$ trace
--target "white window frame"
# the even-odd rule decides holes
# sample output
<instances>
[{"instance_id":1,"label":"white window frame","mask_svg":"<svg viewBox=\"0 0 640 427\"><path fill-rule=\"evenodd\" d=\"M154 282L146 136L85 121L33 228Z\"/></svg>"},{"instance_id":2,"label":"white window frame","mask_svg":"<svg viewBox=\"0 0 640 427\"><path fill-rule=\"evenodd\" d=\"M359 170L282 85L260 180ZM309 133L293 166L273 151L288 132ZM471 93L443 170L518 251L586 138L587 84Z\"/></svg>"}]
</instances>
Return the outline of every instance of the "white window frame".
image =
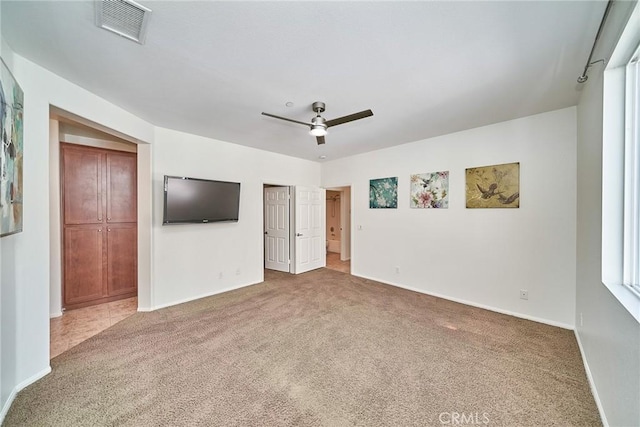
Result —
<instances>
[{"instance_id":1,"label":"white window frame","mask_svg":"<svg viewBox=\"0 0 640 427\"><path fill-rule=\"evenodd\" d=\"M640 6L636 5L608 64L604 74L603 115L602 216L602 282L631 314L640 323L640 287L638 283L640 264L640 208L638 204L640 200L640 143L638 139L640 135L640 69L637 62L640 51Z\"/></svg>"},{"instance_id":2,"label":"white window frame","mask_svg":"<svg viewBox=\"0 0 640 427\"><path fill-rule=\"evenodd\" d=\"M640 255L639 245L640 239L640 199L639 195L640 189L640 162L639 158L640 150L640 67L638 63L638 57L640 53L639 45L626 67L625 102L625 150L624 205L624 216L623 283L640 297L640 285L639 281Z\"/></svg>"}]
</instances>

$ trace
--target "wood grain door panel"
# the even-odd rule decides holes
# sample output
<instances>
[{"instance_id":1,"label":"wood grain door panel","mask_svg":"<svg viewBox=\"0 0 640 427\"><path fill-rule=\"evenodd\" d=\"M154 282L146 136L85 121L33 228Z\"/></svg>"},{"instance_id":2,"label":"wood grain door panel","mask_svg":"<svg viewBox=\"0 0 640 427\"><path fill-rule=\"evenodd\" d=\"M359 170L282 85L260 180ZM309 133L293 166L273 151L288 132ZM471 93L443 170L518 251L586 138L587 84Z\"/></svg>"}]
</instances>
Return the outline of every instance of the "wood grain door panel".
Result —
<instances>
[{"instance_id":1,"label":"wood grain door panel","mask_svg":"<svg viewBox=\"0 0 640 427\"><path fill-rule=\"evenodd\" d=\"M107 251L108 265L107 273L108 291L109 295L115 295L129 293L136 291L137 287L137 229L136 225L109 225L107 235Z\"/></svg>"},{"instance_id":2,"label":"wood grain door panel","mask_svg":"<svg viewBox=\"0 0 640 427\"><path fill-rule=\"evenodd\" d=\"M115 154L109 153L107 157L106 177L107 181L106 189L107 193L107 222L112 223L133 223L137 221L137 176L136 172L137 160L135 156L128 154Z\"/></svg>"},{"instance_id":3,"label":"wood grain door panel","mask_svg":"<svg viewBox=\"0 0 640 427\"><path fill-rule=\"evenodd\" d=\"M103 162L104 154L94 151L73 149L64 147L63 152L63 194L64 224L94 224L103 222L103 212L104 204L102 186L103 180Z\"/></svg>"},{"instance_id":4,"label":"wood grain door panel","mask_svg":"<svg viewBox=\"0 0 640 427\"><path fill-rule=\"evenodd\" d=\"M64 233L64 300L65 306L76 304L103 297L107 293L103 273L105 264L104 249L104 229L100 226L94 227L66 227Z\"/></svg>"},{"instance_id":5,"label":"wood grain door panel","mask_svg":"<svg viewBox=\"0 0 640 427\"><path fill-rule=\"evenodd\" d=\"M137 154L65 143L61 143L62 217L63 239L63 302L65 308L77 308L137 295Z\"/></svg>"}]
</instances>

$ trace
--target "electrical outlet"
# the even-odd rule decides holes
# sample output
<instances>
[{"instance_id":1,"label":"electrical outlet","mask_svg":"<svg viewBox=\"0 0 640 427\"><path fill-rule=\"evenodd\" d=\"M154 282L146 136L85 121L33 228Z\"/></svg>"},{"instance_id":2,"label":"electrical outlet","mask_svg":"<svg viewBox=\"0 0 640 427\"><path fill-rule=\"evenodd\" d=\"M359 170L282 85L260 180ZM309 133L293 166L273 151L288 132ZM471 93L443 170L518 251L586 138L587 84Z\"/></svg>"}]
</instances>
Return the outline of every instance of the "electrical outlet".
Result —
<instances>
[{"instance_id":1,"label":"electrical outlet","mask_svg":"<svg viewBox=\"0 0 640 427\"><path fill-rule=\"evenodd\" d=\"M396 266L395 269L396 274L399 274L400 272L400 267L398 266Z\"/></svg>"},{"instance_id":2,"label":"electrical outlet","mask_svg":"<svg viewBox=\"0 0 640 427\"><path fill-rule=\"evenodd\" d=\"M520 299L527 300L528 300L528 290L520 290Z\"/></svg>"},{"instance_id":3,"label":"electrical outlet","mask_svg":"<svg viewBox=\"0 0 640 427\"><path fill-rule=\"evenodd\" d=\"M241 270L242 269L238 268L236 270L236 275L240 275L241 274Z\"/></svg>"},{"instance_id":4,"label":"electrical outlet","mask_svg":"<svg viewBox=\"0 0 640 427\"><path fill-rule=\"evenodd\" d=\"M219 279L222 279L223 277L223 272L219 272Z\"/></svg>"},{"instance_id":5,"label":"electrical outlet","mask_svg":"<svg viewBox=\"0 0 640 427\"><path fill-rule=\"evenodd\" d=\"M584 326L583 325L583 313L580 313L579 318L580 327Z\"/></svg>"}]
</instances>

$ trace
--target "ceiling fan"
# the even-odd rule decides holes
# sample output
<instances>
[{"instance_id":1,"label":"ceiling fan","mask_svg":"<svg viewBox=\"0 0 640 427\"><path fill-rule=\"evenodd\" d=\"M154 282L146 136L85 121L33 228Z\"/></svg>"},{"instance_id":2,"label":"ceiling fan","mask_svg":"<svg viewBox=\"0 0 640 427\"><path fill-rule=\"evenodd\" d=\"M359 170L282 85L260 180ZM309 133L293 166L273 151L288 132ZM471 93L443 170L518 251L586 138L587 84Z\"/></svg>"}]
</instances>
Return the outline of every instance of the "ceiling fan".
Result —
<instances>
[{"instance_id":1,"label":"ceiling fan","mask_svg":"<svg viewBox=\"0 0 640 427\"><path fill-rule=\"evenodd\" d=\"M312 119L310 123L300 121L271 114L262 112L263 115L291 122L309 126L311 135L316 136L316 138L318 145L326 143L324 137L327 133L327 128L368 117L373 115L371 109L330 120L327 120L319 114L325 111L325 103L321 102L314 102L312 105L312 110L317 113L317 116Z\"/></svg>"}]
</instances>

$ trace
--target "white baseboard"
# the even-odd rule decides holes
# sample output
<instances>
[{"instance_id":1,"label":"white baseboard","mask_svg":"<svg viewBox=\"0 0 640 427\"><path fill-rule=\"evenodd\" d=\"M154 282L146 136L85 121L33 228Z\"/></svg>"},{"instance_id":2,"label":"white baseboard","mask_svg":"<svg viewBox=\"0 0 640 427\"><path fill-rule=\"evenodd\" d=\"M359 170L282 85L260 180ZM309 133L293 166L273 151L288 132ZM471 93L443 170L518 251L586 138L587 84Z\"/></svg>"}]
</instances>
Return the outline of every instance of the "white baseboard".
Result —
<instances>
[{"instance_id":1,"label":"white baseboard","mask_svg":"<svg viewBox=\"0 0 640 427\"><path fill-rule=\"evenodd\" d=\"M585 354L583 346L580 339L580 336L577 330L574 330L574 333L577 340L583 363L592 394L593 396L598 410L604 427L609 427L609 424L606 418L605 412L598 394L587 360Z\"/></svg>"},{"instance_id":2,"label":"white baseboard","mask_svg":"<svg viewBox=\"0 0 640 427\"><path fill-rule=\"evenodd\" d=\"M389 285L423 294L432 296L459 303L491 311L516 317L537 322L570 330L574 330L574 325L554 321L511 311L470 301L436 293L429 292L419 289L396 283L394 283L372 277L365 276L352 273L352 275L366 279L371 280Z\"/></svg>"},{"instance_id":3,"label":"white baseboard","mask_svg":"<svg viewBox=\"0 0 640 427\"><path fill-rule=\"evenodd\" d=\"M175 301L168 303L161 304L150 307L149 309L145 308L138 308L138 312L149 311L153 311L164 308L196 300L203 298L212 296L220 294L242 288L250 286L263 282L265 280L260 280L260 281L247 284L244 284L230 287L204 294Z\"/></svg>"},{"instance_id":4,"label":"white baseboard","mask_svg":"<svg viewBox=\"0 0 640 427\"><path fill-rule=\"evenodd\" d=\"M2 408L2 410L0 413L0 425L3 423L4 419L10 408L16 396L21 390L45 376L51 372L51 368L49 365L47 368L16 385L13 389Z\"/></svg>"},{"instance_id":5,"label":"white baseboard","mask_svg":"<svg viewBox=\"0 0 640 427\"><path fill-rule=\"evenodd\" d=\"M50 313L50 319L59 317L63 315L62 311L58 312Z\"/></svg>"}]
</instances>

